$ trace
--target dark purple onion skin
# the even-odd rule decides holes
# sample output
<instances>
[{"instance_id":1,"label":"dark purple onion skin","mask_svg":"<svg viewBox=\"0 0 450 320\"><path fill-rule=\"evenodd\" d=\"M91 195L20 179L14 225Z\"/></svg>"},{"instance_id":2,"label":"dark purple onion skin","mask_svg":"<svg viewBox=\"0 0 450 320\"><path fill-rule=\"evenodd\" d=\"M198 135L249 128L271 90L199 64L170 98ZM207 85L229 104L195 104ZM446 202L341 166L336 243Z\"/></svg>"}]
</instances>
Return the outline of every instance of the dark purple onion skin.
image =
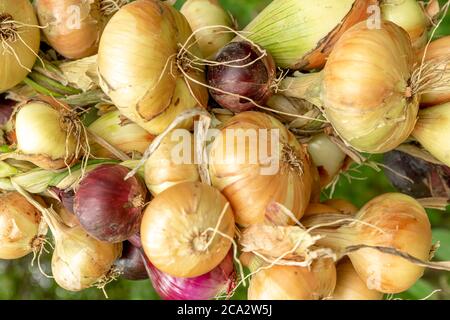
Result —
<instances>
[{"instance_id":1,"label":"dark purple onion skin","mask_svg":"<svg viewBox=\"0 0 450 320\"><path fill-rule=\"evenodd\" d=\"M144 253L141 250L143 260L145 260L147 271L152 282L154 289L163 300L210 300L224 292L229 294L235 282L235 274L232 250L219 265L211 271L203 275L192 278L179 278L171 276L162 272L152 265L150 261L146 258Z\"/></svg>"},{"instance_id":2,"label":"dark purple onion skin","mask_svg":"<svg viewBox=\"0 0 450 320\"><path fill-rule=\"evenodd\" d=\"M74 200L74 212L77 216L81 225L90 235L99 240L113 243L125 241L139 230L146 193L146 189L143 183L136 176L123 180L130 170L120 165L104 164L96 168L90 172L81 180L80 184L76 190Z\"/></svg>"},{"instance_id":3,"label":"dark purple onion skin","mask_svg":"<svg viewBox=\"0 0 450 320\"><path fill-rule=\"evenodd\" d=\"M72 190L65 191L54 187L50 189L56 193L56 194L60 200L63 205L65 209L71 213L74 213L74 200L75 192Z\"/></svg>"},{"instance_id":4,"label":"dark purple onion skin","mask_svg":"<svg viewBox=\"0 0 450 320\"><path fill-rule=\"evenodd\" d=\"M239 66L246 65L259 58L262 54L255 46L246 41L241 41L237 42L231 42L219 51L216 57L216 61L223 63L241 59L243 61L233 62L231 66L221 65L208 67L207 76L208 85L219 90L246 97L254 101L260 105L264 105L272 94L271 86L273 83L276 72L276 67L273 59L269 54L261 59L246 67L238 68L232 66ZM246 111L256 107L251 101L228 94L210 88L210 94L219 105L236 113Z\"/></svg>"},{"instance_id":5,"label":"dark purple onion skin","mask_svg":"<svg viewBox=\"0 0 450 320\"><path fill-rule=\"evenodd\" d=\"M384 170L385 174L395 188L399 191L418 199L422 198L437 197L450 198L450 168L446 166L434 164L418 158L401 151L395 150L384 154L384 164L390 168ZM411 181L401 176L408 177Z\"/></svg>"},{"instance_id":6,"label":"dark purple onion skin","mask_svg":"<svg viewBox=\"0 0 450 320\"><path fill-rule=\"evenodd\" d=\"M148 274L143 260L141 254L141 250L133 245L129 241L125 241L123 244L122 256L115 262L115 265L121 273L122 277L128 280L141 280L148 279Z\"/></svg>"},{"instance_id":7,"label":"dark purple onion skin","mask_svg":"<svg viewBox=\"0 0 450 320\"><path fill-rule=\"evenodd\" d=\"M17 102L5 98L4 94L3 94L1 95L0 96L0 125L5 125L10 119L12 115Z\"/></svg>"}]
</instances>

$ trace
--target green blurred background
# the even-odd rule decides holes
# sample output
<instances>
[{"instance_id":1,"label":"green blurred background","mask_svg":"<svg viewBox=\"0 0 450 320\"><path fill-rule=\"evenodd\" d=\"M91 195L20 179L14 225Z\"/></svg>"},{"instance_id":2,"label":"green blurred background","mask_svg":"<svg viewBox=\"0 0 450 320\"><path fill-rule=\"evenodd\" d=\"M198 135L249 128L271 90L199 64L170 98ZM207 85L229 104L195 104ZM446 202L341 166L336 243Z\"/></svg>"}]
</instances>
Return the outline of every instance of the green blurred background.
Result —
<instances>
[{"instance_id":1,"label":"green blurred background","mask_svg":"<svg viewBox=\"0 0 450 320\"><path fill-rule=\"evenodd\" d=\"M53 280L45 277L39 271L37 266L31 267L31 256L15 261L8 261L0 260L0 299L106 299L100 290L92 288L78 293L72 293L58 287ZM360 207L377 195L394 190L382 172L377 172L370 168L366 167L357 172L351 174L357 178L349 181L343 176L338 184L334 197L346 199ZM425 276L420 280L407 292L395 296L394 298L409 299L423 299L437 289L442 290L433 295L428 299L450 299L450 276L446 272L426 271ZM159 299L148 280L134 282L125 280L119 280L108 285L106 289L110 299ZM434 259L439 260L450 260L450 210L446 212L438 211L429 211L429 216L433 226L434 239L441 241L441 246ZM232 13L242 28L271 0L220 0L224 7ZM450 15L447 16L435 36L450 35ZM42 267L46 273L51 274L49 261L51 256L47 254L42 257ZM241 288L233 298L238 299L245 299L245 288ZM373 161L381 162L383 157L373 157ZM176 6L180 7L184 0L177 2Z\"/></svg>"}]
</instances>

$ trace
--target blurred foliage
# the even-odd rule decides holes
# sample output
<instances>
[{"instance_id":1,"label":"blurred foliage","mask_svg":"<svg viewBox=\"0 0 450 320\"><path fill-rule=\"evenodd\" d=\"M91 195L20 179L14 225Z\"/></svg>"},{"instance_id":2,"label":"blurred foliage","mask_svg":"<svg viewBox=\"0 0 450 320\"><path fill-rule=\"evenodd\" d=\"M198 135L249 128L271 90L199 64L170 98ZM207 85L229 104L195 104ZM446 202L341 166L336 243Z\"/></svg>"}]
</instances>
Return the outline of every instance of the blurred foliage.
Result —
<instances>
[{"instance_id":1,"label":"blurred foliage","mask_svg":"<svg viewBox=\"0 0 450 320\"><path fill-rule=\"evenodd\" d=\"M28 256L22 259L13 261L0 260L0 299L105 299L104 294L99 290L94 288L75 293L64 290L58 287L53 280L41 274L37 265L31 266L32 257ZM343 176L338 183L333 197L346 199L360 207L373 198L383 193L395 191L382 172L377 172L369 167L362 167L352 171L352 179ZM408 291L387 299L450 299L450 278L446 272L426 271L424 277L420 280ZM118 280L107 286L106 290L110 299L159 299L148 280L134 282L125 280ZM436 255L437 260L450 260L450 210L446 212L429 211L430 220L433 226L433 233L434 241L441 241L441 246ZM247 25L270 0L219 0L237 20L241 28ZM437 37L450 34L450 15L448 15L435 35ZM44 254L41 258L41 265L44 272L50 274L50 254ZM233 299L245 299L246 288L240 287ZM378 155L370 160L381 163L382 157ZM176 7L180 7L184 1L177 1ZM429 297L427 297L436 290L442 290Z\"/></svg>"}]
</instances>

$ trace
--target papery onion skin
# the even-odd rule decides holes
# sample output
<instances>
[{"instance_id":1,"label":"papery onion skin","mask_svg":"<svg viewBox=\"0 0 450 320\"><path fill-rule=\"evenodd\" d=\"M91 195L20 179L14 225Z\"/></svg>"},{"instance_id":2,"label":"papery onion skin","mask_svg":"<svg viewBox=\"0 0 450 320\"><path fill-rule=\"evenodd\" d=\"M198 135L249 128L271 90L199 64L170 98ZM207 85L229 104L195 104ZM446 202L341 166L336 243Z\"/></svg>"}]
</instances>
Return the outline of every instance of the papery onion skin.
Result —
<instances>
[{"instance_id":1,"label":"papery onion skin","mask_svg":"<svg viewBox=\"0 0 450 320\"><path fill-rule=\"evenodd\" d=\"M34 247L34 241L38 240L39 232L39 226L41 223L42 217L38 210L33 207L23 196L16 192L0 193L0 259L18 259L27 255L33 251Z\"/></svg>"},{"instance_id":2,"label":"papery onion skin","mask_svg":"<svg viewBox=\"0 0 450 320\"><path fill-rule=\"evenodd\" d=\"M352 215L356 214L359 210L359 208L355 206L355 205L348 201L343 199L329 199L322 204L324 204L338 210L342 213L345 214Z\"/></svg>"},{"instance_id":3,"label":"papery onion skin","mask_svg":"<svg viewBox=\"0 0 450 320\"><path fill-rule=\"evenodd\" d=\"M18 22L15 26L16 32L21 32L17 34L22 38L23 42L18 39L14 40L7 40L3 47L0 57L0 93L12 88L23 80L34 65L39 50L40 42L40 32L38 27L38 22L32 4L27 0L2 0L0 3L0 17L2 24L6 16L9 15L10 19ZM29 25L19 27L20 24ZM9 50L5 48L10 45ZM16 57L11 50L18 56Z\"/></svg>"},{"instance_id":4,"label":"papery onion skin","mask_svg":"<svg viewBox=\"0 0 450 320\"><path fill-rule=\"evenodd\" d=\"M334 263L331 259L322 259L314 262L310 268L306 267L275 265L267 269L263 269L257 272L251 279L248 294L248 300L319 300L329 297L333 292L336 282L336 271Z\"/></svg>"},{"instance_id":5,"label":"papery onion skin","mask_svg":"<svg viewBox=\"0 0 450 320\"><path fill-rule=\"evenodd\" d=\"M142 258L140 249L136 247L126 240L123 244L123 248L121 257L116 261L114 265L116 266L122 277L128 280L143 280L149 277L147 273L146 267Z\"/></svg>"},{"instance_id":6,"label":"papery onion skin","mask_svg":"<svg viewBox=\"0 0 450 320\"><path fill-rule=\"evenodd\" d=\"M141 226L141 236L143 248L151 263L161 271L175 277L195 277L207 273L216 267L225 258L232 244L229 239L220 234L214 234L213 230L216 228L222 215L218 229L221 233L230 238L234 237L235 228L233 212L229 206L223 214L227 201L217 189L198 182L185 182L167 189L155 197L146 208ZM209 248L206 247L210 240Z\"/></svg>"},{"instance_id":7,"label":"papery onion skin","mask_svg":"<svg viewBox=\"0 0 450 320\"><path fill-rule=\"evenodd\" d=\"M139 229L146 193L143 183L135 176L125 180L126 176L131 170L119 165L104 164L87 173L80 183L76 190L74 202L74 211L84 229L93 237L101 241L114 242L121 242L136 233Z\"/></svg>"},{"instance_id":8,"label":"papery onion skin","mask_svg":"<svg viewBox=\"0 0 450 320\"><path fill-rule=\"evenodd\" d=\"M293 135L277 119L262 113L250 111L238 114L227 122L223 127L220 134L212 144L209 155L210 163L209 169L213 185L224 193L233 208L237 223L243 226L269 221L280 224L290 224L295 223L286 214L282 213L277 203L282 204L294 214L297 219L301 218L310 200L312 184L311 165L309 156ZM244 143L238 148L238 140L235 135L239 136L239 132L244 134L248 133L255 136L254 143ZM267 155L260 155L259 145L267 145ZM271 134L279 132L279 141L272 141ZM227 144L234 146L232 150L227 150ZM231 138L227 140L227 132L232 133ZM257 148L252 147L256 143ZM249 161L253 157L255 161ZM270 162L269 156L273 157ZM269 152L273 148L273 153Z\"/></svg>"},{"instance_id":9,"label":"papery onion skin","mask_svg":"<svg viewBox=\"0 0 450 320\"><path fill-rule=\"evenodd\" d=\"M154 288L160 297L165 300L210 300L216 297L222 293L228 293L234 282L235 273L234 269L232 252L230 252L220 264L212 270L205 274L191 278L179 278L171 276L162 272L155 267L146 259L147 269Z\"/></svg>"},{"instance_id":10,"label":"papery onion skin","mask_svg":"<svg viewBox=\"0 0 450 320\"><path fill-rule=\"evenodd\" d=\"M242 96L252 100L259 105L264 105L272 94L272 87L275 81L276 67L274 62L270 54L262 53L259 48L246 41L241 41L230 43L221 49L216 56L216 62L223 64L208 67L207 77L208 85L219 90L209 89L210 93L217 103L223 107L234 112L241 112L249 110L257 106L254 103L238 96ZM246 67L237 67L246 65ZM266 54L263 58L263 54Z\"/></svg>"}]
</instances>

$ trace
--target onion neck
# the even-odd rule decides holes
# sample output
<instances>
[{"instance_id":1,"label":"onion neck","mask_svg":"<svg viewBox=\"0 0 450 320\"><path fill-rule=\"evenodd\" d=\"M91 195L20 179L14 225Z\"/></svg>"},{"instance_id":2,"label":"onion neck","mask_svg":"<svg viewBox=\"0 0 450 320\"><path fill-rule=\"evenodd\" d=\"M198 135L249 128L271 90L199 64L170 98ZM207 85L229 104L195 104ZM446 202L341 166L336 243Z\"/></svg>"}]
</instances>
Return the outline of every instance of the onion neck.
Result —
<instances>
[{"instance_id":1,"label":"onion neck","mask_svg":"<svg viewBox=\"0 0 450 320\"><path fill-rule=\"evenodd\" d=\"M296 98L305 100L313 104L318 107L322 107L323 103L320 97L321 93L322 72L315 73L311 73L307 74L296 73L294 77L287 77L281 81L279 90L284 96Z\"/></svg>"},{"instance_id":2,"label":"onion neck","mask_svg":"<svg viewBox=\"0 0 450 320\"><path fill-rule=\"evenodd\" d=\"M336 229L326 228L322 229L318 229L311 232L313 234L323 236L316 243L321 246L330 248L337 252L344 252L346 248L355 244L355 235L349 227L343 227Z\"/></svg>"}]
</instances>

